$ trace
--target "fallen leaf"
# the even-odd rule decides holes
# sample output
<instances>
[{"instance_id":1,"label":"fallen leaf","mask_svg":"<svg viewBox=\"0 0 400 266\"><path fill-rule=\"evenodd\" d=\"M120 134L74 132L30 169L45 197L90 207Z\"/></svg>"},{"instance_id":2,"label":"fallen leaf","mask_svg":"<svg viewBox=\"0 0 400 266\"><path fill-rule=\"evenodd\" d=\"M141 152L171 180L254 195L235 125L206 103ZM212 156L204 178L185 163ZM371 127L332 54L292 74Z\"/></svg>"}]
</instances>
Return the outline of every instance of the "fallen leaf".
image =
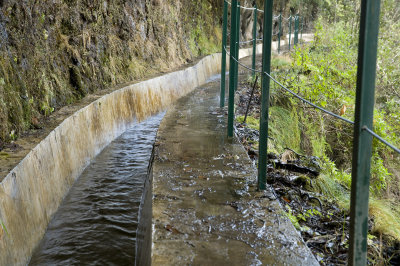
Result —
<instances>
[{"instance_id":1,"label":"fallen leaf","mask_svg":"<svg viewBox=\"0 0 400 266\"><path fill-rule=\"evenodd\" d=\"M345 113L347 108L346 105L343 105L340 111L340 116L343 116Z\"/></svg>"},{"instance_id":2,"label":"fallen leaf","mask_svg":"<svg viewBox=\"0 0 400 266\"><path fill-rule=\"evenodd\" d=\"M282 198L283 200L289 203L292 201L288 199L289 198L283 197Z\"/></svg>"},{"instance_id":3,"label":"fallen leaf","mask_svg":"<svg viewBox=\"0 0 400 266\"><path fill-rule=\"evenodd\" d=\"M173 232L171 233L175 234L183 234L173 226L169 224L164 227L167 231Z\"/></svg>"}]
</instances>

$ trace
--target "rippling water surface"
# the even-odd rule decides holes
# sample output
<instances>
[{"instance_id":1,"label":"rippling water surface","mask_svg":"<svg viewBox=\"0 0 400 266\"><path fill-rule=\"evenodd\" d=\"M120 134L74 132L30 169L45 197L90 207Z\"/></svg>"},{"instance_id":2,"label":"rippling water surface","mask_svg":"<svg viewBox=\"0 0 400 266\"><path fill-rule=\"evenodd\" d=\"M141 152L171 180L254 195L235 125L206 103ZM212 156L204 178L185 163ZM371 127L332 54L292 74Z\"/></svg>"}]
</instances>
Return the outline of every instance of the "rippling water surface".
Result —
<instances>
[{"instance_id":1,"label":"rippling water surface","mask_svg":"<svg viewBox=\"0 0 400 266\"><path fill-rule=\"evenodd\" d=\"M149 160L157 129L164 113L161 113L135 125L101 152L86 169L71 189L52 220L42 241L32 257L30 265L134 265L136 232L138 220L138 211Z\"/></svg>"}]
</instances>

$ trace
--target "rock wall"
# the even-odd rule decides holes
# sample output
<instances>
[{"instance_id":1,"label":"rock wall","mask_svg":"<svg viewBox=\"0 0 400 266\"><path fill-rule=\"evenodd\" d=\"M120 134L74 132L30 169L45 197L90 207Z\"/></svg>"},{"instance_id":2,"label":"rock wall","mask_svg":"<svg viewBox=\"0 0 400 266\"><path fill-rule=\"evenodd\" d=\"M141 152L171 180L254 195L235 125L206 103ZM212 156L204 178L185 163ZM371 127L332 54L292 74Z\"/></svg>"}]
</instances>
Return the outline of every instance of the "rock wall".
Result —
<instances>
[{"instance_id":1,"label":"rock wall","mask_svg":"<svg viewBox=\"0 0 400 266\"><path fill-rule=\"evenodd\" d=\"M150 75L162 71L167 71L190 61L197 56L215 52L220 38L220 10L218 1L154 0L62 0L43 1L21 0L0 0L0 125L0 150L4 141L11 141L27 129L41 127L43 118L59 108L80 99L89 93Z\"/></svg>"}]
</instances>

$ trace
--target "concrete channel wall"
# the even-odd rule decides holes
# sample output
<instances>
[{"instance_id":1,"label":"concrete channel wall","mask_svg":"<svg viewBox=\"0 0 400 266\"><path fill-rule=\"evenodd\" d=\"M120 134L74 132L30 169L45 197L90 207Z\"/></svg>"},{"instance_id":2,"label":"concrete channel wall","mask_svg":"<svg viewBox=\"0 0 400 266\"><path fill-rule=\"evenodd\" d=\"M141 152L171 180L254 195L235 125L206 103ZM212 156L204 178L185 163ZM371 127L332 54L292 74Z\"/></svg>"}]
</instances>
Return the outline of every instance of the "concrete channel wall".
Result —
<instances>
[{"instance_id":1,"label":"concrete channel wall","mask_svg":"<svg viewBox=\"0 0 400 266\"><path fill-rule=\"evenodd\" d=\"M0 265L25 265L29 262L32 252L45 233L48 223L72 185L92 159L105 147L128 128L135 120L144 118L168 107L170 103L191 91L200 85L205 83L207 79L220 72L221 54L214 54L204 58L192 67L128 86L106 95L78 111L66 119L35 147L3 180L0 184ZM243 49L239 52L242 58L251 54L252 49ZM261 45L257 49L261 53Z\"/></svg>"}]
</instances>

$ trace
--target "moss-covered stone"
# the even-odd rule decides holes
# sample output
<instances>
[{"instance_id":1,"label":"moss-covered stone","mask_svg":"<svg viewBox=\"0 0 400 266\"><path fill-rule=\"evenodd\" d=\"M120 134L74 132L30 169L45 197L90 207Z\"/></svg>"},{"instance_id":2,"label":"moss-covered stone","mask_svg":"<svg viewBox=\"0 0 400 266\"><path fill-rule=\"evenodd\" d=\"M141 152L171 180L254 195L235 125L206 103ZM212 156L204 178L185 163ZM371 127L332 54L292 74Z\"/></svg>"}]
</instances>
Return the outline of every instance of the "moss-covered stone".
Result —
<instances>
[{"instance_id":1,"label":"moss-covered stone","mask_svg":"<svg viewBox=\"0 0 400 266\"><path fill-rule=\"evenodd\" d=\"M91 92L144 77L162 71L167 71L194 59L194 57L214 52L218 49L220 40L220 3L212 0L202 1L172 1L138 0L94 1L90 0L26 1L9 0L0 2L0 123L0 140L8 141L12 130L18 135L31 126L32 118L40 120L54 110L71 103Z\"/></svg>"}]
</instances>

